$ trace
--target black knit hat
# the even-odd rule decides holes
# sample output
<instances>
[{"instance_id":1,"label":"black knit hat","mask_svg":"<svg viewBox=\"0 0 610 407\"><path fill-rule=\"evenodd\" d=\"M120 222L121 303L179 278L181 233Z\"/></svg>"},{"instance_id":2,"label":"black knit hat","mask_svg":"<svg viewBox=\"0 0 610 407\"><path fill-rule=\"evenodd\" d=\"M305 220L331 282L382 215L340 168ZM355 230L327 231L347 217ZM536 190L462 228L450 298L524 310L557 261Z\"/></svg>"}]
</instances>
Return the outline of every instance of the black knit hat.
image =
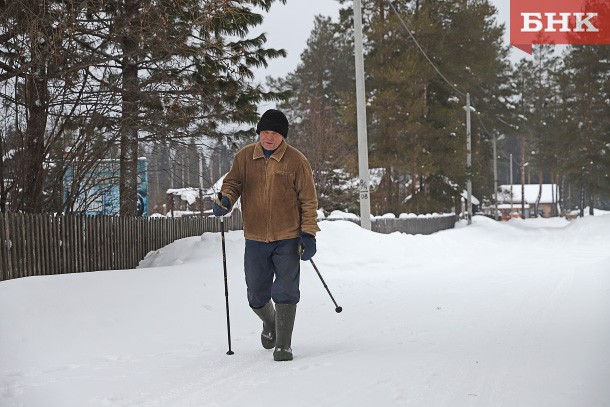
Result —
<instances>
[{"instance_id":1,"label":"black knit hat","mask_svg":"<svg viewBox=\"0 0 610 407\"><path fill-rule=\"evenodd\" d=\"M268 130L276 132L280 134L285 138L287 137L289 127L287 118L281 111L273 109L269 109L262 115L257 125L256 129L256 133L260 135L260 132Z\"/></svg>"}]
</instances>

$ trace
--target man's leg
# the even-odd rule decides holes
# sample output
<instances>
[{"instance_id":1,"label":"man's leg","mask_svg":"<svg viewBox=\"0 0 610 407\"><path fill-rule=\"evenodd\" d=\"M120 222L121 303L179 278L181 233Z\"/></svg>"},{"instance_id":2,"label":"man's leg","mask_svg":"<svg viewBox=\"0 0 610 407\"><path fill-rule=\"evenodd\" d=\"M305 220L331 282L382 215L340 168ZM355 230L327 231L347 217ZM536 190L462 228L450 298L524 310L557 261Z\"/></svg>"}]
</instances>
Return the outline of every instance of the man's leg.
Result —
<instances>
[{"instance_id":1,"label":"man's leg","mask_svg":"<svg viewBox=\"0 0 610 407\"><path fill-rule=\"evenodd\" d=\"M299 246L300 238L280 241L275 248L272 259L274 264L276 277L272 289L272 296L276 304L276 340L274 354L274 360L279 361L288 361L293 359L293 355L291 347L291 341L296 311L296 305L300 299L299 283L300 275L300 258L298 250Z\"/></svg>"},{"instance_id":2,"label":"man's leg","mask_svg":"<svg viewBox=\"0 0 610 407\"><path fill-rule=\"evenodd\" d=\"M274 271L274 266L271 255L271 243L267 243L250 240L246 240L244 259L245 278L247 287L247 296L250 307L255 309L263 307L271 300Z\"/></svg>"},{"instance_id":3,"label":"man's leg","mask_svg":"<svg viewBox=\"0 0 610 407\"><path fill-rule=\"evenodd\" d=\"M244 264L248 301L250 306L257 315L263 321L263 328L261 334L261 340L262 346L266 349L271 349L275 347L276 338L275 315L275 310L271 298L271 290L273 282L274 269L271 259L271 244L268 243L246 240L244 260Z\"/></svg>"},{"instance_id":4,"label":"man's leg","mask_svg":"<svg viewBox=\"0 0 610 407\"><path fill-rule=\"evenodd\" d=\"M272 298L276 304L295 304L299 302L300 298L299 284L300 278L300 261L299 248L300 238L295 238L276 242L271 259L275 273L275 279L271 290Z\"/></svg>"}]
</instances>

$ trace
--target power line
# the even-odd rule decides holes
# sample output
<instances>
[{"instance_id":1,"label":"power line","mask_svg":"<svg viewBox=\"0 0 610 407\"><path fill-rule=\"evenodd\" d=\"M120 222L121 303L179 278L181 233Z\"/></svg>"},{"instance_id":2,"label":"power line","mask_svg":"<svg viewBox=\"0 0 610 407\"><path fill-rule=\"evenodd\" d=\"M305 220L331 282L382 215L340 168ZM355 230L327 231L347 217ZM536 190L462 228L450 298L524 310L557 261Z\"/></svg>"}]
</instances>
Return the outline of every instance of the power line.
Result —
<instances>
[{"instance_id":1,"label":"power line","mask_svg":"<svg viewBox=\"0 0 610 407\"><path fill-rule=\"evenodd\" d=\"M438 68L428 56L427 54L414 36L409 28L399 13L394 6L390 0L389 2L391 7L411 38L418 48L422 54L432 67L445 82L452 88L461 96L466 97L466 94L462 92L444 76L442 72Z\"/></svg>"},{"instance_id":2,"label":"power line","mask_svg":"<svg viewBox=\"0 0 610 407\"><path fill-rule=\"evenodd\" d=\"M417 40L403 18L398 11L394 6L390 0L389 2L390 6L407 32L408 34L419 50L431 66L444 81L459 95L466 98L466 94L458 89L456 85L452 84L434 63ZM481 119L481 114L471 102L471 106L477 111L477 119L487 135L490 137L492 136L483 123ZM495 118L505 124L512 127L511 125L502 120L498 117Z\"/></svg>"}]
</instances>

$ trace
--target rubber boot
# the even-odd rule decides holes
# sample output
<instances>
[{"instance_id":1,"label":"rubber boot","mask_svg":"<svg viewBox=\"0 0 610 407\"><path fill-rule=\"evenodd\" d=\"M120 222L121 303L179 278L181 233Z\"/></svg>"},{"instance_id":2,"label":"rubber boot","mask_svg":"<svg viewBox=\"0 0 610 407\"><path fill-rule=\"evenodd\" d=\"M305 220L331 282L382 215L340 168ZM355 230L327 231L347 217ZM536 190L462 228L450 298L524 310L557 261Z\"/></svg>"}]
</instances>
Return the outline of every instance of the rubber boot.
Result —
<instances>
[{"instance_id":1,"label":"rubber boot","mask_svg":"<svg viewBox=\"0 0 610 407\"><path fill-rule=\"evenodd\" d=\"M276 342L273 356L275 361L288 361L293 359L293 356L291 346L291 340L296 311L296 304L276 304Z\"/></svg>"},{"instance_id":2,"label":"rubber boot","mask_svg":"<svg viewBox=\"0 0 610 407\"><path fill-rule=\"evenodd\" d=\"M262 346L266 349L274 349L276 341L275 324L276 313L272 302L270 300L266 305L261 308L253 310L263 322L263 328L261 334L261 340Z\"/></svg>"}]
</instances>

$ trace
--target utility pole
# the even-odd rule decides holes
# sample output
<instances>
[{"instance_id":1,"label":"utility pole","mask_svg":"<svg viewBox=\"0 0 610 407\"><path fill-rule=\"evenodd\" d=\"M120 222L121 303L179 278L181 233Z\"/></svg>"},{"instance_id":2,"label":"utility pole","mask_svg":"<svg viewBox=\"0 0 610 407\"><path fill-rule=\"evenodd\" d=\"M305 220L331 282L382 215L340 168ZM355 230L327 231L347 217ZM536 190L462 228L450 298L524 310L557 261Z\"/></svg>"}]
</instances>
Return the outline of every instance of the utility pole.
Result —
<instances>
[{"instance_id":1,"label":"utility pole","mask_svg":"<svg viewBox=\"0 0 610 407\"><path fill-rule=\"evenodd\" d=\"M521 209L522 219L526 219L525 212L525 196L524 192L525 178L525 163L524 150L525 152L524 143L524 135L521 135L520 142L521 146L521 199L522 205L521 203L522 208Z\"/></svg>"},{"instance_id":2,"label":"utility pole","mask_svg":"<svg viewBox=\"0 0 610 407\"><path fill-rule=\"evenodd\" d=\"M358 185L360 204L360 223L361 227L371 231L370 208L370 196L368 158L368 147L366 121L366 105L365 94L364 71L362 28L361 0L354 0L353 6L354 10L355 67L356 79L357 121L358 143L359 173L359 181Z\"/></svg>"},{"instance_id":3,"label":"utility pole","mask_svg":"<svg viewBox=\"0 0 610 407\"><path fill-rule=\"evenodd\" d=\"M467 212L468 220L467 224L470 225L472 222L472 191L471 168L471 164L472 159L471 154L471 115L470 96L468 92L466 95L466 113L467 147L467 161L466 165L467 173Z\"/></svg>"},{"instance_id":4,"label":"utility pole","mask_svg":"<svg viewBox=\"0 0 610 407\"><path fill-rule=\"evenodd\" d=\"M510 173L510 218L514 217L513 216L513 155L511 152L510 157L510 165L509 163Z\"/></svg>"},{"instance_id":5,"label":"utility pole","mask_svg":"<svg viewBox=\"0 0 610 407\"><path fill-rule=\"evenodd\" d=\"M500 135L497 139L494 132L493 143L493 150L494 158L493 162L494 168L494 185L495 207L495 219L499 221L498 212L498 185L497 162L497 141L502 141L505 137L505 135Z\"/></svg>"},{"instance_id":6,"label":"utility pole","mask_svg":"<svg viewBox=\"0 0 610 407\"><path fill-rule=\"evenodd\" d=\"M204 186L203 171L203 153L200 151L198 151L199 165L199 193L200 203L199 201L200 209L200 216L204 216L203 190Z\"/></svg>"}]
</instances>

